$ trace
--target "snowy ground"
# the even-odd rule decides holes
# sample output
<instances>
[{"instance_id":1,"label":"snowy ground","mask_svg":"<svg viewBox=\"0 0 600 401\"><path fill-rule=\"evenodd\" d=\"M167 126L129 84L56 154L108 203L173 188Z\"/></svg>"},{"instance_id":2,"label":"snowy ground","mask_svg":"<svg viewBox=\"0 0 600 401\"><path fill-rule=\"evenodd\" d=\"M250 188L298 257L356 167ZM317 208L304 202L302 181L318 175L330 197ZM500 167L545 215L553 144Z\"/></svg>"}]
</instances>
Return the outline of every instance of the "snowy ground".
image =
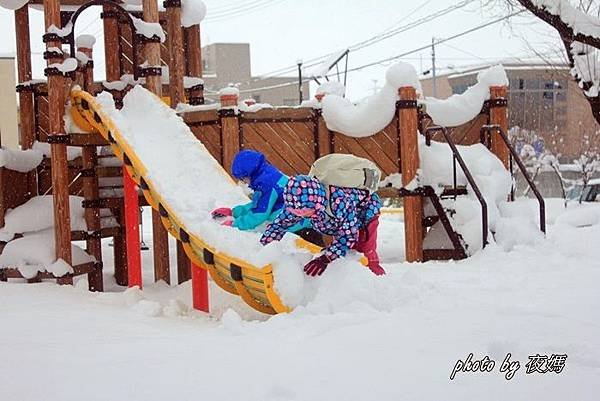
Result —
<instances>
[{"instance_id":1,"label":"snowy ground","mask_svg":"<svg viewBox=\"0 0 600 401\"><path fill-rule=\"evenodd\" d=\"M388 275L379 279L364 269L350 271L333 266L324 275L313 302L289 314L267 317L249 309L239 299L211 286L211 316L190 310L190 284L169 287L162 283L152 284L151 250L143 253L146 285L143 292L116 287L106 267L106 294L87 293L85 279L70 287L47 283L32 285L0 282L0 378L0 400L278 400L532 400L598 400L600 376L600 204L583 211L576 206L563 215L558 204L550 202L548 238L521 239L522 230L515 228L514 237L460 262L413 264L402 263L403 226L399 218L385 217L380 232L381 255ZM563 373L525 374L528 354L568 354ZM459 373L452 382L449 375L458 359L464 360L471 351L478 360L487 355L497 363L492 373ZM522 365L510 382L497 370L508 352ZM149 225L144 227L146 242L151 242ZM510 237L510 228L504 228L504 237ZM105 244L107 257L113 250Z\"/></svg>"}]
</instances>

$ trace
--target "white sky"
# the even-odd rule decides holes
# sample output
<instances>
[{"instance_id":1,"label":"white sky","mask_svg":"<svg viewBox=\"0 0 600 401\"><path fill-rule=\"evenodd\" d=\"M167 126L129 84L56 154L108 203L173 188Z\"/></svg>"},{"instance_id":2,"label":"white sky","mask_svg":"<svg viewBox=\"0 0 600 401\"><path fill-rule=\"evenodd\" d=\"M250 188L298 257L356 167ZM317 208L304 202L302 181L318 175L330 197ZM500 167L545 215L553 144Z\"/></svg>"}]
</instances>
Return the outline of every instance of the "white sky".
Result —
<instances>
[{"instance_id":1,"label":"white sky","mask_svg":"<svg viewBox=\"0 0 600 401\"><path fill-rule=\"evenodd\" d=\"M202 44L221 42L250 42L253 75L262 74L295 64L298 59L307 60L333 52L369 38L391 27L401 26L458 3L459 0L402 1L398 0L357 1L343 0L236 0L225 2L221 0L205 0L208 10L207 18L202 24ZM505 23L499 23L443 44L436 46L437 65L441 73L450 66L464 66L513 57L527 58L534 55L524 42L523 36L541 52L548 52L548 43L557 43L557 34L534 17L525 15L513 18L510 27ZM496 18L507 11L483 9L477 0L461 9L368 47L350 53L349 68L397 55L431 43L432 36L439 38L448 37ZM386 69L390 62L348 74L348 97L356 99L370 94L375 86L382 86ZM39 54L34 55L34 77L41 78L43 67L42 53L43 14L38 11L31 11L30 18L32 29L32 51ZM0 7L0 53L13 53L15 49L13 12ZM85 12L77 26L77 33L92 33L101 39L101 23L98 10L89 9ZM431 68L431 50L427 49L401 59L412 63L419 72ZM97 79L103 78L103 61L95 59ZM227 16L236 7L256 7L245 12ZM101 47L97 46L97 53L103 54Z\"/></svg>"}]
</instances>

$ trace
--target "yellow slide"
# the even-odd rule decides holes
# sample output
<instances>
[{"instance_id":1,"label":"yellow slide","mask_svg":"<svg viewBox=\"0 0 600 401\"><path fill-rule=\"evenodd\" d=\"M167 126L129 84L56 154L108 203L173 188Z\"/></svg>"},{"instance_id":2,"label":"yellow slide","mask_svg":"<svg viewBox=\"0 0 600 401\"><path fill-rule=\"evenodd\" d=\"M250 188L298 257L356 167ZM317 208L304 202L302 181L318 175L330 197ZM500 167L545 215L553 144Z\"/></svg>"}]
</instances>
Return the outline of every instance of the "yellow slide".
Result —
<instances>
[{"instance_id":1,"label":"yellow slide","mask_svg":"<svg viewBox=\"0 0 600 401\"><path fill-rule=\"evenodd\" d=\"M195 265L208 270L215 283L226 291L240 296L249 306L263 313L274 314L291 311L289 307L284 305L274 288L272 265L258 267L219 251L209 245L201 238L190 233L185 224L172 210L170 206L156 190L152 180L147 177L147 169L126 142L115 124L92 95L82 90L72 90L71 95L71 114L76 124L86 131L99 133L109 142L116 156L120 159L142 191L149 204L159 212L163 223L169 233L182 242L187 254ZM319 252L321 248L300 239L297 245L314 253ZM224 176L229 177L223 169Z\"/></svg>"}]
</instances>

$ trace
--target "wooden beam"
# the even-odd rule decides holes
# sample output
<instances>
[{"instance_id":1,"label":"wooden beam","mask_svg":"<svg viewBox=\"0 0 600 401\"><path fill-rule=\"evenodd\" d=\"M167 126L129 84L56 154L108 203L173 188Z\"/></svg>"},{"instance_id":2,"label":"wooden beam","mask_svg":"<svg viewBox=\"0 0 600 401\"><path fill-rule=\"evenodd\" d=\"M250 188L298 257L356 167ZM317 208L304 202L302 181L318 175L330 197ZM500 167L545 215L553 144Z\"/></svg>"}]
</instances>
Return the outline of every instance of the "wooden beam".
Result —
<instances>
[{"instance_id":1,"label":"wooden beam","mask_svg":"<svg viewBox=\"0 0 600 401\"><path fill-rule=\"evenodd\" d=\"M105 57L106 81L119 81L121 74L119 58L120 56L118 50L118 21L116 17L104 17L103 22L104 35ZM114 8L109 5L103 5L103 12L105 13L109 12Z\"/></svg>"},{"instance_id":2,"label":"wooden beam","mask_svg":"<svg viewBox=\"0 0 600 401\"><path fill-rule=\"evenodd\" d=\"M168 44L170 57L169 63L169 88L170 104L172 108L176 108L178 104L185 102L185 97L183 81L185 65L183 42L183 29L181 25L181 6L179 2L165 2L167 18L167 34L169 38ZM178 283L180 284L191 278L191 263L184 250L182 243L178 239L177 244L177 261Z\"/></svg>"},{"instance_id":3,"label":"wooden beam","mask_svg":"<svg viewBox=\"0 0 600 401\"><path fill-rule=\"evenodd\" d=\"M54 207L55 250L57 258L63 259L67 264L72 264L71 254L69 200L69 181L67 163L66 145L62 143L51 143L52 178ZM59 137L64 134L63 121L65 99L64 86L64 79L63 75L51 74L48 78L49 126L49 135ZM52 25L61 29L60 0L44 0L44 11L46 32ZM63 46L60 41L47 41L47 48ZM56 279L59 284L72 284L72 277ZM62 57L49 59L48 64L63 62Z\"/></svg>"},{"instance_id":4,"label":"wooden beam","mask_svg":"<svg viewBox=\"0 0 600 401\"><path fill-rule=\"evenodd\" d=\"M187 47L186 46L187 74L191 77L202 78L202 65L201 46L200 25L194 25L188 28L185 28L186 41ZM190 97L199 98L203 98L203 89L197 89L189 92Z\"/></svg>"},{"instance_id":5,"label":"wooden beam","mask_svg":"<svg viewBox=\"0 0 600 401\"><path fill-rule=\"evenodd\" d=\"M154 270L155 274L155 281L164 280L170 284L169 250L168 241L168 233L166 229L163 225L158 211L152 210L152 215ZM150 23L159 23L159 17L158 8L156 0L143 0L143 20ZM160 55L161 43L151 43L144 44L144 52L149 65L152 66L157 66L161 64ZM162 84L160 76L148 76L146 79L146 86L148 90L160 97L162 96Z\"/></svg>"},{"instance_id":6,"label":"wooden beam","mask_svg":"<svg viewBox=\"0 0 600 401\"><path fill-rule=\"evenodd\" d=\"M418 144L416 97L416 92L414 88L410 87L400 87L399 92L400 100L406 102L414 102L414 107L400 107L397 112L400 123L400 145L402 184L404 188L415 179L420 162ZM423 260L423 231L422 222L423 208L421 196L406 196L404 200L405 251L406 262L417 262Z\"/></svg>"},{"instance_id":7,"label":"wooden beam","mask_svg":"<svg viewBox=\"0 0 600 401\"><path fill-rule=\"evenodd\" d=\"M492 86L490 89L490 98L492 102L490 105L490 123L499 125L508 136L508 111L506 103L502 106L494 105L493 100L500 99L507 100L507 87L503 86ZM497 131L493 131L491 142L491 151L501 160L507 170L509 167L509 150Z\"/></svg>"},{"instance_id":8,"label":"wooden beam","mask_svg":"<svg viewBox=\"0 0 600 401\"><path fill-rule=\"evenodd\" d=\"M221 126L222 148L223 159L222 164L225 169L230 173L233 160L235 156L241 149L239 130L240 128L239 117L232 108L238 105L238 96L232 94L220 95L220 100L222 109L220 110L221 116Z\"/></svg>"}]
</instances>

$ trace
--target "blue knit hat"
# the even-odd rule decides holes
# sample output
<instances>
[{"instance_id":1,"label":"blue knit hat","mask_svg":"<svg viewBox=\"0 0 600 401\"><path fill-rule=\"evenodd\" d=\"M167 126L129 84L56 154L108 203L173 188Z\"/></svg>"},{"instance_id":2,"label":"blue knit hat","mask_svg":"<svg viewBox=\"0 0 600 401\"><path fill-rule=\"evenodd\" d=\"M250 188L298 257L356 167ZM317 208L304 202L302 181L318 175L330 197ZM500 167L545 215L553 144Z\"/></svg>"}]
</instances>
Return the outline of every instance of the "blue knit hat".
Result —
<instances>
[{"instance_id":1,"label":"blue knit hat","mask_svg":"<svg viewBox=\"0 0 600 401\"><path fill-rule=\"evenodd\" d=\"M304 175L298 175L290 178L284 190L284 195L285 207L289 209L302 209L306 208L318 210L324 210L326 207L326 194L324 185L319 182L316 178Z\"/></svg>"}]
</instances>

